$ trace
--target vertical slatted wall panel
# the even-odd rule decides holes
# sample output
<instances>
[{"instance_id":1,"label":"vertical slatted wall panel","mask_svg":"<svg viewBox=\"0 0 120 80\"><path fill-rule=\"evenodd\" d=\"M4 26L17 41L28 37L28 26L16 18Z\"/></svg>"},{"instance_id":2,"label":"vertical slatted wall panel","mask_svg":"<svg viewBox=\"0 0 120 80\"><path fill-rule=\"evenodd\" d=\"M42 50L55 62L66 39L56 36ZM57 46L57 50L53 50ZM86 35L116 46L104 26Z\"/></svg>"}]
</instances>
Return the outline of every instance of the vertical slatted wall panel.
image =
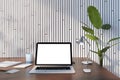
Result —
<instances>
[{"instance_id":1,"label":"vertical slatted wall panel","mask_svg":"<svg viewBox=\"0 0 120 80\"><path fill-rule=\"evenodd\" d=\"M0 6L0 54L1 52L0 57L24 57L26 52L27 53L35 53L35 46L36 42L41 41L48 41L55 42L53 41L62 42L67 42L69 41L73 43L73 57L86 57L87 53L89 52L89 48L94 49L95 51L96 48L95 43L89 40L89 42L93 45L89 47L87 43L83 43L86 45L82 46L78 45L80 44L76 44L76 40L81 38L79 37L84 36L84 32L81 27L83 25L81 22L88 24L92 29L93 27L88 18L87 13L87 6L92 5L96 6L101 14L103 21L103 23L108 23L112 25L112 28L108 31L99 31L98 34L102 39L103 37L103 41L105 41L113 37L115 37L120 36L119 32L120 28L119 29L120 15L119 17L120 5L119 7L120 1L118 0L0 0L1 5ZM119 51L119 47L120 45L116 45L118 46L113 47L108 51L107 52L104 61L104 67L118 76L120 76L120 68L119 57L120 59ZM90 53L90 58L98 63L98 59L96 55L92 53ZM111 42L114 43L116 42Z\"/></svg>"}]
</instances>

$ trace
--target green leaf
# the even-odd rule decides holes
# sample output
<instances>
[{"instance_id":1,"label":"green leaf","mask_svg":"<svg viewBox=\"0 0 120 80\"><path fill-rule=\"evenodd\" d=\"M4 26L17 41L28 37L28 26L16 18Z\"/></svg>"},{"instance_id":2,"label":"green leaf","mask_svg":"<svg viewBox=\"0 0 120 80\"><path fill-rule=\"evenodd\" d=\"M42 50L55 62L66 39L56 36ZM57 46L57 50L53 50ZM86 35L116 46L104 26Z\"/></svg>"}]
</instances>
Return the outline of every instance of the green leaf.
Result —
<instances>
[{"instance_id":1,"label":"green leaf","mask_svg":"<svg viewBox=\"0 0 120 80\"><path fill-rule=\"evenodd\" d=\"M104 24L103 26L102 24L102 29L107 30L108 30L112 27L111 26L110 24Z\"/></svg>"},{"instance_id":2,"label":"green leaf","mask_svg":"<svg viewBox=\"0 0 120 80\"><path fill-rule=\"evenodd\" d=\"M94 34L94 30L93 30L90 28L83 26L82 25L82 29L87 32L91 34Z\"/></svg>"},{"instance_id":3,"label":"green leaf","mask_svg":"<svg viewBox=\"0 0 120 80\"><path fill-rule=\"evenodd\" d=\"M92 52L98 54L98 52L91 50L90 51Z\"/></svg>"},{"instance_id":4,"label":"green leaf","mask_svg":"<svg viewBox=\"0 0 120 80\"><path fill-rule=\"evenodd\" d=\"M86 37L90 39L96 41L94 40L99 40L99 38L93 35L87 34L85 34Z\"/></svg>"},{"instance_id":5,"label":"green leaf","mask_svg":"<svg viewBox=\"0 0 120 80\"><path fill-rule=\"evenodd\" d=\"M109 40L107 44L115 40L120 39L120 37L115 37L117 38L113 38Z\"/></svg>"},{"instance_id":6,"label":"green leaf","mask_svg":"<svg viewBox=\"0 0 120 80\"><path fill-rule=\"evenodd\" d=\"M111 47L116 45L120 43L119 41L118 43L116 43L112 45L111 46Z\"/></svg>"},{"instance_id":7,"label":"green leaf","mask_svg":"<svg viewBox=\"0 0 120 80\"><path fill-rule=\"evenodd\" d=\"M97 7L91 6L90 5L87 9L87 12L90 20L93 25L96 29L100 29L102 26L102 21L99 11L95 8Z\"/></svg>"},{"instance_id":8,"label":"green leaf","mask_svg":"<svg viewBox=\"0 0 120 80\"><path fill-rule=\"evenodd\" d=\"M106 47L101 50L100 49L100 53L104 53L111 47L109 46Z\"/></svg>"}]
</instances>

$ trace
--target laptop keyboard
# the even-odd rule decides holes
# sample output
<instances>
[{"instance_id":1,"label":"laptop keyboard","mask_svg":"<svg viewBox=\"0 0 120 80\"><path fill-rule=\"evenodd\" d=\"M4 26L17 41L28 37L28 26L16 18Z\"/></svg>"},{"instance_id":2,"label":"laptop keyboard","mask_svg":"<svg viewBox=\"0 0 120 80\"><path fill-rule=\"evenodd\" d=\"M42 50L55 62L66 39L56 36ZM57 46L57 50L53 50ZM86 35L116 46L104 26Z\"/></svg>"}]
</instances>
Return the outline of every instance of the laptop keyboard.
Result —
<instances>
[{"instance_id":1,"label":"laptop keyboard","mask_svg":"<svg viewBox=\"0 0 120 80\"><path fill-rule=\"evenodd\" d=\"M70 70L70 67L36 67L36 70Z\"/></svg>"}]
</instances>

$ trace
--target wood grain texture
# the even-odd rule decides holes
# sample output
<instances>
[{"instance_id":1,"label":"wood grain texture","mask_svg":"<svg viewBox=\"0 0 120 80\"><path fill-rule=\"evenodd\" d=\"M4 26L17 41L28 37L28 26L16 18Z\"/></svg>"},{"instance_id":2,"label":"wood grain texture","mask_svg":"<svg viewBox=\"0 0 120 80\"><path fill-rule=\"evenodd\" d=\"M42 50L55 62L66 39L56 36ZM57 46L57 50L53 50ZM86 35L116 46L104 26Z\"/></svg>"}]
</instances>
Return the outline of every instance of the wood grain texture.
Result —
<instances>
[{"instance_id":1,"label":"wood grain texture","mask_svg":"<svg viewBox=\"0 0 120 80\"><path fill-rule=\"evenodd\" d=\"M89 68L93 71L90 73L85 73L81 70L86 67L84 66L86 65L81 64L81 61L86 59L80 58L75 58L72 60L76 63L72 66L74 66L76 73L74 74L31 74L27 73L32 69L33 66L23 69L20 69L20 72L19 72L12 74L7 74L1 71L0 72L0 80L120 80L120 78L119 78L111 73L111 72L108 71L104 68L99 66L98 64L94 63L93 64L88 66L88 68ZM24 59L14 59L16 58L12 59L11 60L24 61ZM1 59L0 61L5 60L9 60L11 59Z\"/></svg>"}]
</instances>

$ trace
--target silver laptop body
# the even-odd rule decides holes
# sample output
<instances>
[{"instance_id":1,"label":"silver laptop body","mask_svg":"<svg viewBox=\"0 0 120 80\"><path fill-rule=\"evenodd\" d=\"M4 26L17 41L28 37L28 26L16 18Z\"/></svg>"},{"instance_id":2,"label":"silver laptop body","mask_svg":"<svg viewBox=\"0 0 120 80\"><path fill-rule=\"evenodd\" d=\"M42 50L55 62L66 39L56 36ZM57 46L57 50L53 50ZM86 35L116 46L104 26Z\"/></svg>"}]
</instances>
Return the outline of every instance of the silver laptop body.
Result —
<instances>
[{"instance_id":1,"label":"silver laptop body","mask_svg":"<svg viewBox=\"0 0 120 80\"><path fill-rule=\"evenodd\" d=\"M36 45L36 50L35 61L35 65L29 73L33 73L44 74L57 74L57 73L59 74L68 73L66 74L75 73L75 71L72 65L72 44L69 42L38 42Z\"/></svg>"}]
</instances>

